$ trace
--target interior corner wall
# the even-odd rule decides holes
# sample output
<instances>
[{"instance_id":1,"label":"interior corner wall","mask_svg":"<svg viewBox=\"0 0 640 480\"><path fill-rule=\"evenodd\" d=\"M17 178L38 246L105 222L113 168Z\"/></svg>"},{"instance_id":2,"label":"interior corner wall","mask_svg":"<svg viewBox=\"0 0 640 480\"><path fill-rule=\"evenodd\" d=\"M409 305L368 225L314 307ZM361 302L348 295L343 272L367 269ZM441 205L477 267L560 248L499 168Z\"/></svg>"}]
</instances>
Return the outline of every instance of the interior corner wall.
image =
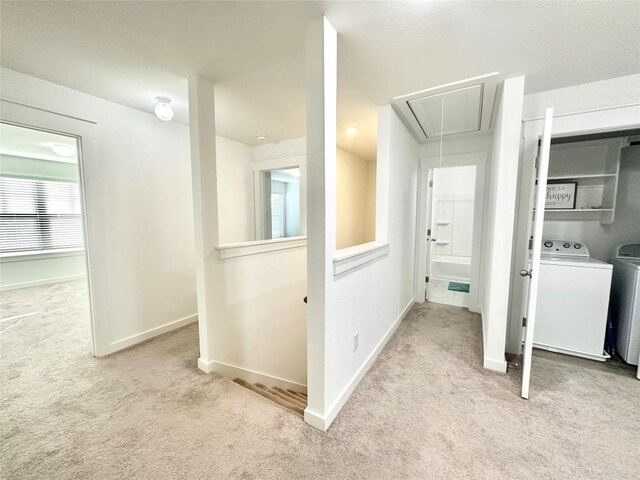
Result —
<instances>
[{"instance_id":1,"label":"interior corner wall","mask_svg":"<svg viewBox=\"0 0 640 480\"><path fill-rule=\"evenodd\" d=\"M326 369L325 390L326 400L325 421L330 424L413 304L414 300L414 278L418 164L418 144L391 106L386 105L379 107L378 128L378 167L376 224L387 225L385 239L389 245L388 254L372 262L337 276L330 273L326 294L325 339ZM354 337L357 333L359 337L359 347L354 352ZM327 223L327 229L336 227Z\"/></svg>"},{"instance_id":2,"label":"interior corner wall","mask_svg":"<svg viewBox=\"0 0 640 480\"><path fill-rule=\"evenodd\" d=\"M505 348L508 320L512 254L515 223L520 145L524 88L524 77L515 77L504 81L493 131L493 144L489 174L489 190L488 211L486 212L483 273L484 281L482 308L484 368L506 372Z\"/></svg>"},{"instance_id":3,"label":"interior corner wall","mask_svg":"<svg viewBox=\"0 0 640 480\"><path fill-rule=\"evenodd\" d=\"M336 248L341 249L373 241L375 239L374 222L371 222L371 216L375 215L375 202L371 202L369 190L372 185L374 191L372 196L375 195L375 171L369 167L369 162L339 147L337 151L336 178L336 210ZM373 175L369 172L373 171Z\"/></svg>"},{"instance_id":4,"label":"interior corner wall","mask_svg":"<svg viewBox=\"0 0 640 480\"><path fill-rule=\"evenodd\" d=\"M190 177L188 126L179 123L159 121L155 116L7 69L2 67L1 95L3 99L63 115L84 119L97 124L97 164L84 164L85 197L99 213L101 231L94 231L92 236L101 240L91 245L92 276L98 276L93 286L94 306L109 324L108 354L196 320L192 207Z\"/></svg>"},{"instance_id":5,"label":"interior corner wall","mask_svg":"<svg viewBox=\"0 0 640 480\"><path fill-rule=\"evenodd\" d=\"M254 204L253 200L254 192L252 167L253 151L251 146L217 135L216 140L216 148L218 191L221 204L226 206L219 210L219 228L220 243L225 244L250 241L255 240Z\"/></svg>"}]
</instances>

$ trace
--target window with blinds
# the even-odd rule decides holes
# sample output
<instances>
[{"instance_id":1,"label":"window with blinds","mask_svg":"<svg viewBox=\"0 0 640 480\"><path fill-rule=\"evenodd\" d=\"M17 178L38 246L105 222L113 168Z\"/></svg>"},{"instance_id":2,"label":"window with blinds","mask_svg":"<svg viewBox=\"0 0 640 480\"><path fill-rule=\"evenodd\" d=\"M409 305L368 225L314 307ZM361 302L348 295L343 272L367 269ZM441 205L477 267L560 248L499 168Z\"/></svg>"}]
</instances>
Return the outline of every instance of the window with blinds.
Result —
<instances>
[{"instance_id":1,"label":"window with blinds","mask_svg":"<svg viewBox=\"0 0 640 480\"><path fill-rule=\"evenodd\" d=\"M0 254L35 251L33 252L78 248L84 247L83 230L79 183L50 181L8 177L0 177Z\"/></svg>"}]
</instances>

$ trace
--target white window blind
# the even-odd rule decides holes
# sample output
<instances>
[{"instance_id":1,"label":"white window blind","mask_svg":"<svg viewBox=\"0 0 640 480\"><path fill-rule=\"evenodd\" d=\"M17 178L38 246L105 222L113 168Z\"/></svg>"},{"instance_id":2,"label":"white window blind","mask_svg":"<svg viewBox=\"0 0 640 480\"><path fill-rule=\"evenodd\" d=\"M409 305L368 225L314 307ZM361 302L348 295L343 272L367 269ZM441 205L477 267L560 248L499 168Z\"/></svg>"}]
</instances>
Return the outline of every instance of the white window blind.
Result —
<instances>
[{"instance_id":1,"label":"white window blind","mask_svg":"<svg viewBox=\"0 0 640 480\"><path fill-rule=\"evenodd\" d=\"M7 177L0 177L0 253L53 250L75 248L82 248L84 243L79 184L70 182L47 181Z\"/></svg>"}]
</instances>

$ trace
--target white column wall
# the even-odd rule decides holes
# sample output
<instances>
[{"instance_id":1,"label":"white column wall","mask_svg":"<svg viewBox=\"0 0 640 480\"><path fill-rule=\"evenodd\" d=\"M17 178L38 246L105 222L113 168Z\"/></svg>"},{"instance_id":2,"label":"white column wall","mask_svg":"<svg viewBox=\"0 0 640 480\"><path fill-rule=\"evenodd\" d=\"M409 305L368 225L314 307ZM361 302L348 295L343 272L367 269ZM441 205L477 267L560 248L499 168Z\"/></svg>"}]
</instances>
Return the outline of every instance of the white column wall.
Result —
<instances>
[{"instance_id":1,"label":"white column wall","mask_svg":"<svg viewBox=\"0 0 640 480\"><path fill-rule=\"evenodd\" d=\"M485 225L484 258L483 269L484 283L482 309L484 353L484 367L495 371L506 372L505 347L508 320L509 294L516 207L523 98L524 94L524 76L508 79L504 81L493 133L493 142L489 178L489 205Z\"/></svg>"}]
</instances>

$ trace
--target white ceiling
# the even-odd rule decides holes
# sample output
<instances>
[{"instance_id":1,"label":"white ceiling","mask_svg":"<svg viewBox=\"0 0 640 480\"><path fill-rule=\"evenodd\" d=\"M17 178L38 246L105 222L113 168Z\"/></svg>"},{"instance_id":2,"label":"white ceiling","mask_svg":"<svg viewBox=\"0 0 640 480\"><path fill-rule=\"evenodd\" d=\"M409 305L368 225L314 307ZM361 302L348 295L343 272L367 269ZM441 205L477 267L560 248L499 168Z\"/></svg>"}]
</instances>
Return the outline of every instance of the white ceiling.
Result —
<instances>
[{"instance_id":1,"label":"white ceiling","mask_svg":"<svg viewBox=\"0 0 640 480\"><path fill-rule=\"evenodd\" d=\"M1 61L4 66L151 113L156 95L172 97L177 121L187 123L187 77L197 73L217 83L218 130L221 135L255 146L257 133L267 133L271 142L305 135L304 38L305 22L324 13L339 32L339 143L346 149L367 158L375 157L376 105L389 103L392 97L495 71L506 77L525 73L528 93L640 72L640 2L622 2L300 2L15 2L1 1ZM358 127L358 134L350 138L343 134L345 127Z\"/></svg>"},{"instance_id":2,"label":"white ceiling","mask_svg":"<svg viewBox=\"0 0 640 480\"><path fill-rule=\"evenodd\" d=\"M71 147L75 149L77 145L75 138L48 132L41 131L23 127L0 123L0 154L68 163L77 163L77 155L70 157L64 157L57 154L52 150L53 145L57 144Z\"/></svg>"}]
</instances>

